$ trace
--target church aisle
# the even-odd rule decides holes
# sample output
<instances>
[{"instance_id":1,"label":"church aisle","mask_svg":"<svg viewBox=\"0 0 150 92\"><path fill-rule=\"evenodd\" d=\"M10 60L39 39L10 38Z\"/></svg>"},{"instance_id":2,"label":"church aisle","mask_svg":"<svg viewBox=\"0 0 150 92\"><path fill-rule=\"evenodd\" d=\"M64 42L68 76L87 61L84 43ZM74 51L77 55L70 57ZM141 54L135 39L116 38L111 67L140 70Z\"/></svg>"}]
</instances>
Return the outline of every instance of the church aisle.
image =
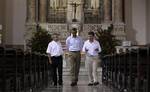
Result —
<instances>
[{"instance_id":1,"label":"church aisle","mask_svg":"<svg viewBox=\"0 0 150 92\"><path fill-rule=\"evenodd\" d=\"M63 76L63 81L64 79L63 86L58 86L56 87L50 86L41 92L118 92L114 89L110 88L106 86L100 82L100 84L96 86L88 86L88 77L86 76L79 76L79 78L78 85L73 87L71 86L70 85L70 77L68 76Z\"/></svg>"}]
</instances>

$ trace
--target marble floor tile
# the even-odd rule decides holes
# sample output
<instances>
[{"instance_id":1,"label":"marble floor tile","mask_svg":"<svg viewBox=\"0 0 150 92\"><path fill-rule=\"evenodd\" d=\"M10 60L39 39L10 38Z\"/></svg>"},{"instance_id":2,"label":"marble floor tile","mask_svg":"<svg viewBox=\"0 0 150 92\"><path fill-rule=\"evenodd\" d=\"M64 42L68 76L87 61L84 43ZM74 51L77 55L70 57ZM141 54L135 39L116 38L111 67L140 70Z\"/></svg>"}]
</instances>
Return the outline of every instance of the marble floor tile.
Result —
<instances>
[{"instance_id":1,"label":"marble floor tile","mask_svg":"<svg viewBox=\"0 0 150 92\"><path fill-rule=\"evenodd\" d=\"M63 82L64 80L63 85L64 86L58 86L56 87L50 86L42 91L43 92L117 92L115 89L111 88L108 87L101 83L101 82L99 79L100 84L96 86L88 86L88 77L86 76L79 76L79 80L77 86L72 87L71 85L70 87L70 76L63 76Z\"/></svg>"}]
</instances>

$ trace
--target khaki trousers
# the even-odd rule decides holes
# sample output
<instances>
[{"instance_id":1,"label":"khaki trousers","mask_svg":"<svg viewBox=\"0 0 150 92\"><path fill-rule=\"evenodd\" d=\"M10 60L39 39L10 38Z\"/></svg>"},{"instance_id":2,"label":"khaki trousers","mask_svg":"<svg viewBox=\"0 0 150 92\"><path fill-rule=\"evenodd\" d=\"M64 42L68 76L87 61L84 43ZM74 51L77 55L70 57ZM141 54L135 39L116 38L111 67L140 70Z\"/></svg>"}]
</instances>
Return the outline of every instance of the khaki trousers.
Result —
<instances>
[{"instance_id":1,"label":"khaki trousers","mask_svg":"<svg viewBox=\"0 0 150 92\"><path fill-rule=\"evenodd\" d=\"M89 83L96 82L98 82L98 76L97 71L98 65L100 62L99 56L87 56L86 54L86 61L88 73Z\"/></svg>"},{"instance_id":2,"label":"khaki trousers","mask_svg":"<svg viewBox=\"0 0 150 92\"><path fill-rule=\"evenodd\" d=\"M80 51L75 51L73 52L69 52L69 57L70 67L71 81L72 82L77 82L78 80L78 78L80 67L81 56Z\"/></svg>"}]
</instances>

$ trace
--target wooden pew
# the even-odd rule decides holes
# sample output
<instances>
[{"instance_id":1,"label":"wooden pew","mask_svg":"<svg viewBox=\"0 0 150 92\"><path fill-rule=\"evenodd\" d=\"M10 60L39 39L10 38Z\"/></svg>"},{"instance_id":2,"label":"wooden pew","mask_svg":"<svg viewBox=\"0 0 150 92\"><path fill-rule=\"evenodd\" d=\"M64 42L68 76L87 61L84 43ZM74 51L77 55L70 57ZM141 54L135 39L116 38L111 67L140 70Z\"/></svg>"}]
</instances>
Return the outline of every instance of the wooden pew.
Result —
<instances>
[{"instance_id":1,"label":"wooden pew","mask_svg":"<svg viewBox=\"0 0 150 92\"><path fill-rule=\"evenodd\" d=\"M148 89L148 76L149 78L148 74L148 70L149 64L148 66L149 58L149 54L148 50L149 52L149 47L142 47L140 48L139 49L139 55L137 56L139 56L138 60L139 58L138 62L139 60L137 67L137 72L138 70L137 75L137 79L136 77L137 81L136 80L137 87L136 88L137 92L149 92Z\"/></svg>"},{"instance_id":2,"label":"wooden pew","mask_svg":"<svg viewBox=\"0 0 150 92\"><path fill-rule=\"evenodd\" d=\"M102 58L103 62L102 69L102 81L104 84L111 85L116 88L121 92L125 92L123 91L130 92L150 92L150 47L141 47L138 49L134 49L128 52L124 53L109 55L107 55Z\"/></svg>"},{"instance_id":3,"label":"wooden pew","mask_svg":"<svg viewBox=\"0 0 150 92\"><path fill-rule=\"evenodd\" d=\"M11 85L13 84L11 84L13 80L13 78L11 77L5 78L6 74L5 73L5 48L4 47L0 47L0 92L11 92L12 90Z\"/></svg>"}]
</instances>

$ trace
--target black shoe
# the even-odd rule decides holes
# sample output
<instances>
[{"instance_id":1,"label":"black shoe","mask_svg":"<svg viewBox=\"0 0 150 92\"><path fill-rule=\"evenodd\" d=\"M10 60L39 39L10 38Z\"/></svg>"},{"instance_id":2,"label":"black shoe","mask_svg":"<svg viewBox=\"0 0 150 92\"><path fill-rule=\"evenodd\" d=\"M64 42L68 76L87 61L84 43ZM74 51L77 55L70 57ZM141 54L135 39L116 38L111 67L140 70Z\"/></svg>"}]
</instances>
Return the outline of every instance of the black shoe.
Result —
<instances>
[{"instance_id":1,"label":"black shoe","mask_svg":"<svg viewBox=\"0 0 150 92\"><path fill-rule=\"evenodd\" d=\"M54 83L53 86L57 86L57 83Z\"/></svg>"},{"instance_id":2,"label":"black shoe","mask_svg":"<svg viewBox=\"0 0 150 92\"><path fill-rule=\"evenodd\" d=\"M73 82L69 85L74 86L78 85L77 84L77 82Z\"/></svg>"},{"instance_id":3,"label":"black shoe","mask_svg":"<svg viewBox=\"0 0 150 92\"><path fill-rule=\"evenodd\" d=\"M62 82L58 84L61 86L64 84Z\"/></svg>"},{"instance_id":4,"label":"black shoe","mask_svg":"<svg viewBox=\"0 0 150 92\"><path fill-rule=\"evenodd\" d=\"M99 82L94 82L93 85L95 86L99 84Z\"/></svg>"},{"instance_id":5,"label":"black shoe","mask_svg":"<svg viewBox=\"0 0 150 92\"><path fill-rule=\"evenodd\" d=\"M57 84L54 84L53 87L57 87Z\"/></svg>"},{"instance_id":6,"label":"black shoe","mask_svg":"<svg viewBox=\"0 0 150 92\"><path fill-rule=\"evenodd\" d=\"M93 83L89 83L88 86L93 86Z\"/></svg>"}]
</instances>

